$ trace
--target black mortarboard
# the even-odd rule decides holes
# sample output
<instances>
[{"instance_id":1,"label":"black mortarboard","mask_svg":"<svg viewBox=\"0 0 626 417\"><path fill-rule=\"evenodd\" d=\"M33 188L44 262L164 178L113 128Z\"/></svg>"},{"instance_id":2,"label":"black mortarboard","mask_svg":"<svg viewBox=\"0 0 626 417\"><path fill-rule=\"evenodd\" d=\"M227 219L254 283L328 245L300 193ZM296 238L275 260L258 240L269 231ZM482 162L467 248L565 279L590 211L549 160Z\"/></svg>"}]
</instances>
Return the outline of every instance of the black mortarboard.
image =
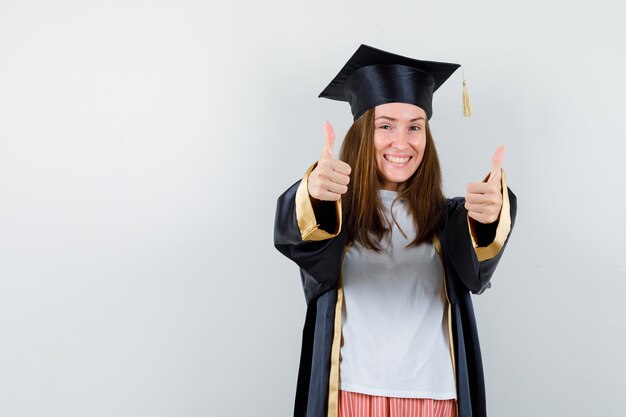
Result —
<instances>
[{"instance_id":1,"label":"black mortarboard","mask_svg":"<svg viewBox=\"0 0 626 417\"><path fill-rule=\"evenodd\" d=\"M359 118L364 112L378 105L393 102L402 102L417 105L425 111L428 119L432 117L432 101L433 93L461 66L458 64L418 60L391 53L365 45L361 45L336 76L318 97L349 102L355 120ZM464 115L472 115L464 80Z\"/></svg>"}]
</instances>

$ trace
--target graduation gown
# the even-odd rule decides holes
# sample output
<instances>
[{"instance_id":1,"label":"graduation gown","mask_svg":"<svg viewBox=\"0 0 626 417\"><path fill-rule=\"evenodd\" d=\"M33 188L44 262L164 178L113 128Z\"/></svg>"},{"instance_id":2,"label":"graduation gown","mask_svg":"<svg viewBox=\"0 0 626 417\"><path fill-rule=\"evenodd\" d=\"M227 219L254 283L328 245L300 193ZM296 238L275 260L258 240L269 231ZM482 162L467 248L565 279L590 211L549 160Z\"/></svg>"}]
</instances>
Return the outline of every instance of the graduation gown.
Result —
<instances>
[{"instance_id":1,"label":"graduation gown","mask_svg":"<svg viewBox=\"0 0 626 417\"><path fill-rule=\"evenodd\" d=\"M325 202L313 209L307 187L309 175L317 164L313 164L306 172L303 178L295 183L278 198L275 218L274 243L276 248L299 266L307 308L304 326L295 400L294 417L337 417L339 382L339 356L341 337L341 309L343 301L343 291L340 278L343 257L347 250L347 231L342 225L341 202ZM483 225L469 218L462 197L447 199L438 231L433 243L442 260L445 273L444 285L448 306L448 327L451 344L451 355L455 373L457 393L457 412L459 417L486 417L486 403L483 370L476 323L470 293L479 294L491 286L490 280L508 240L516 215L516 197L507 186L505 176L502 171L503 204L498 222L491 225Z\"/></svg>"}]
</instances>

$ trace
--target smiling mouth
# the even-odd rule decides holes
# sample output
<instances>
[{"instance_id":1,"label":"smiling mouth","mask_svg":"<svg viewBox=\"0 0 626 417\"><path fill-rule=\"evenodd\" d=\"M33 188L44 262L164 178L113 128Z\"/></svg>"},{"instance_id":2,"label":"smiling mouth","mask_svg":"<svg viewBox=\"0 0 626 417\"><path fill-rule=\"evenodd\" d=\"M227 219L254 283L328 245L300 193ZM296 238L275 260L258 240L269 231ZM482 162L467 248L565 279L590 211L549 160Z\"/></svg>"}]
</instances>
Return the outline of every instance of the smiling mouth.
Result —
<instances>
[{"instance_id":1,"label":"smiling mouth","mask_svg":"<svg viewBox=\"0 0 626 417\"><path fill-rule=\"evenodd\" d=\"M404 164L408 162L412 157L413 156L403 157L398 157L390 155L385 154L384 157L387 161L397 164Z\"/></svg>"}]
</instances>

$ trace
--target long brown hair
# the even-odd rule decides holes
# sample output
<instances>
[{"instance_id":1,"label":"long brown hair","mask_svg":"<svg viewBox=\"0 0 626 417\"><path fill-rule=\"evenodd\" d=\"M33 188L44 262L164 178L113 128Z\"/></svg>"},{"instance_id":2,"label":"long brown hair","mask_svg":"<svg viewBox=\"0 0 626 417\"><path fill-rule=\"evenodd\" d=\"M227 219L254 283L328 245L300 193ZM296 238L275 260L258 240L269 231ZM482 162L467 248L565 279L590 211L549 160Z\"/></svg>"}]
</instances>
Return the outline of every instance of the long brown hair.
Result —
<instances>
[{"instance_id":1,"label":"long brown hair","mask_svg":"<svg viewBox=\"0 0 626 417\"><path fill-rule=\"evenodd\" d=\"M370 109L354 122L344 138L340 153L340 159L349 164L352 169L349 189L342 197L342 206L345 216L349 242L357 241L363 246L376 252L380 250L379 242L390 227L384 220L384 208L378 192L382 184L382 177L376 163L374 151L374 109ZM442 179L439 161L427 120L426 122L426 143L423 158L416 171L405 183L403 188L398 191L398 198L404 201L414 220L416 237L408 246L415 246L431 240L441 219L445 198L442 192Z\"/></svg>"}]
</instances>

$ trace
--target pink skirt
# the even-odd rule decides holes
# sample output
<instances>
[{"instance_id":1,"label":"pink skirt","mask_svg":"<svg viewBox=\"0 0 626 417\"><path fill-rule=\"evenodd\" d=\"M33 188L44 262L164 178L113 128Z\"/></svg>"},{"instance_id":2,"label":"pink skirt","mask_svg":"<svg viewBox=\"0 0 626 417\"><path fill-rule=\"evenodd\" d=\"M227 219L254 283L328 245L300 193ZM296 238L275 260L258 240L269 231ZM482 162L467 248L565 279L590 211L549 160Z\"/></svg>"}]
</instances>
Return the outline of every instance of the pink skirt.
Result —
<instances>
[{"instance_id":1,"label":"pink skirt","mask_svg":"<svg viewBox=\"0 0 626 417\"><path fill-rule=\"evenodd\" d=\"M401 398L377 396L341 390L339 390L339 398L338 417L456 417L456 400L452 399L446 400L437 400L426 398Z\"/></svg>"}]
</instances>

